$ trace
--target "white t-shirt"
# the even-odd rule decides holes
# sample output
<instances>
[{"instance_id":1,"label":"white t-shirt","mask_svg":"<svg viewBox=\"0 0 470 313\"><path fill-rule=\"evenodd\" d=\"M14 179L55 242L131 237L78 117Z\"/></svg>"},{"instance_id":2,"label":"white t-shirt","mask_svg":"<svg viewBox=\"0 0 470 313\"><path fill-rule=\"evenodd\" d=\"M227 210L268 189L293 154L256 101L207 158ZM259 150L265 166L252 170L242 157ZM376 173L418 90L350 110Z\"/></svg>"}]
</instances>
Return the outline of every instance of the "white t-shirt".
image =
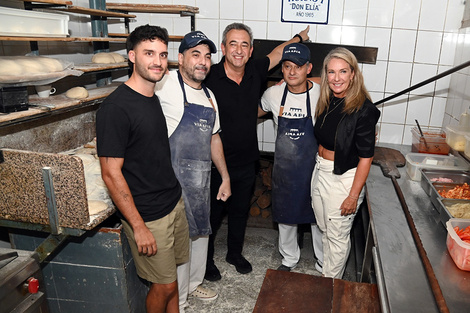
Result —
<instances>
[{"instance_id":1,"label":"white t-shirt","mask_svg":"<svg viewBox=\"0 0 470 313\"><path fill-rule=\"evenodd\" d=\"M276 126L276 134L277 132L278 118L282 99L286 83L284 82L280 85L276 85L269 88L265 91L261 99L261 109L266 112L273 112L273 119ZM302 118L307 116L306 96L306 92L295 94L288 91L282 115L285 118ZM309 90L311 113L313 118L315 110L320 94L320 86L317 84L312 82L313 86ZM312 123L314 123L314 119L312 118Z\"/></svg>"},{"instance_id":2,"label":"white t-shirt","mask_svg":"<svg viewBox=\"0 0 470 313\"><path fill-rule=\"evenodd\" d=\"M184 110L184 100L183 95L178 78L177 71L173 70L168 74L166 74L162 80L156 84L155 91L156 94L159 98L166 121L168 130L168 136L171 136L179 124L183 116ZM212 107L212 106L203 89L195 89L185 84L184 84L187 100L188 102L208 107ZM220 130L220 124L217 103L214 94L208 89L216 111L215 121L212 134L217 134Z\"/></svg>"}]
</instances>

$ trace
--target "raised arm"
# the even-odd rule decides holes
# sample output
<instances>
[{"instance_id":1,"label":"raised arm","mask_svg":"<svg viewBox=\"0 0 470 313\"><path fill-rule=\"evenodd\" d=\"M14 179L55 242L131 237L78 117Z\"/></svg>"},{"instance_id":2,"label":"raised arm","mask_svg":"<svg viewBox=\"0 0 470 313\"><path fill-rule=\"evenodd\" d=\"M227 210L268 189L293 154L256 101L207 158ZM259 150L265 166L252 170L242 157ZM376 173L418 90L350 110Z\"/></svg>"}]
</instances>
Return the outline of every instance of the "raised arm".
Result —
<instances>
[{"instance_id":1,"label":"raised arm","mask_svg":"<svg viewBox=\"0 0 470 313\"><path fill-rule=\"evenodd\" d=\"M134 232L135 240L137 244L139 253L150 256L157 254L157 247L155 239L153 235L147 227L136 207L128 185L122 173L122 167L124 162L124 158L100 157L100 161L102 177L106 185L115 204L126 220L131 226Z\"/></svg>"},{"instance_id":2,"label":"raised arm","mask_svg":"<svg viewBox=\"0 0 470 313\"><path fill-rule=\"evenodd\" d=\"M276 66L280 61L282 57L282 52L284 47L289 44L294 43L300 42L300 39L296 36L295 35L292 39L279 45L271 51L268 55L268 56L270 60L269 70ZM310 25L308 26L298 34L302 39L302 42L307 41L309 38L308 34Z\"/></svg>"}]
</instances>

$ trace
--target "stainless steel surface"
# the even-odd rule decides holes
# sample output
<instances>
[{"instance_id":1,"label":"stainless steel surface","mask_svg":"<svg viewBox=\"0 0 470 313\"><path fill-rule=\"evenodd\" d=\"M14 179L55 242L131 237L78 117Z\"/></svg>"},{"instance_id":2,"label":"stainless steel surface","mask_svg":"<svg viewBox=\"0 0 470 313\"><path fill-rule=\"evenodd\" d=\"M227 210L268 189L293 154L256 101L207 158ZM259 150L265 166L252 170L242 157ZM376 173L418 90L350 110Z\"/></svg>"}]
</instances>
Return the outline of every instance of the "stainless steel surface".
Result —
<instances>
[{"instance_id":1,"label":"stainless steel surface","mask_svg":"<svg viewBox=\"0 0 470 313\"><path fill-rule=\"evenodd\" d=\"M464 204L468 204L470 207L470 200L455 199L441 198L443 199L438 199L439 206L438 210L440 214L441 223L446 227L446 223L450 218L454 218L454 217L447 208L455 204L460 204L460 203Z\"/></svg>"},{"instance_id":2,"label":"stainless steel surface","mask_svg":"<svg viewBox=\"0 0 470 313\"><path fill-rule=\"evenodd\" d=\"M443 178L447 178L452 179L453 183L459 184L463 184L465 183L470 184L470 172L466 171L439 170L431 169L421 169L421 185L425 192L430 196L431 189L435 179Z\"/></svg>"},{"instance_id":3,"label":"stainless steel surface","mask_svg":"<svg viewBox=\"0 0 470 313\"><path fill-rule=\"evenodd\" d=\"M372 254L374 265L376 272L376 276L380 301L381 309L382 313L388 313L390 312L389 303L387 295L386 288L384 281L383 273L381 265L380 257L376 248L377 247L372 247Z\"/></svg>"},{"instance_id":4,"label":"stainless steel surface","mask_svg":"<svg viewBox=\"0 0 470 313\"><path fill-rule=\"evenodd\" d=\"M389 178L384 177L379 167L374 165L371 169L367 183L371 206L371 221L374 231L377 249L379 253L389 305L391 312L405 313L410 312L438 312L427 278L398 199L393 189L393 185ZM432 204L429 197L420 186L420 182L411 181L405 172L405 168L399 168L402 175L398 182L402 190L417 229L442 291L450 312L467 312L470 307L470 272L461 271L456 266L447 251L446 242L447 231L440 221L439 213ZM407 154L412 147L395 145L386 145Z\"/></svg>"}]
</instances>

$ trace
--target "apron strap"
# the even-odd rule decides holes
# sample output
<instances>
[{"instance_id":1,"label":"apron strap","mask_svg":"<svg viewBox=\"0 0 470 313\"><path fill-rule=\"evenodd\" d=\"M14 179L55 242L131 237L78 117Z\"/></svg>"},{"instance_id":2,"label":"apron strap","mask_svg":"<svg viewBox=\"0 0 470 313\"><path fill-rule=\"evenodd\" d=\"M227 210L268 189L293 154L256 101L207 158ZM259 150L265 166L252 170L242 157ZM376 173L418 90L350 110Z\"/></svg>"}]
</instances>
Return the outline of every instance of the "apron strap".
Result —
<instances>
[{"instance_id":1,"label":"apron strap","mask_svg":"<svg viewBox=\"0 0 470 313\"><path fill-rule=\"evenodd\" d=\"M189 102L188 102L184 86L184 84L182 76L179 70L177 70L178 78L181 88L183 93L184 103L185 106L189 106ZM204 92L212 106L214 110L215 112L216 110L212 100L209 92L205 85L202 83L201 85Z\"/></svg>"},{"instance_id":2,"label":"apron strap","mask_svg":"<svg viewBox=\"0 0 470 313\"><path fill-rule=\"evenodd\" d=\"M309 80L307 79L306 83L307 87L306 94L307 115L308 118L312 117L311 116L311 110L309 92ZM280 117L282 117L283 112L288 90L287 84L286 84L281 102L279 114Z\"/></svg>"}]
</instances>

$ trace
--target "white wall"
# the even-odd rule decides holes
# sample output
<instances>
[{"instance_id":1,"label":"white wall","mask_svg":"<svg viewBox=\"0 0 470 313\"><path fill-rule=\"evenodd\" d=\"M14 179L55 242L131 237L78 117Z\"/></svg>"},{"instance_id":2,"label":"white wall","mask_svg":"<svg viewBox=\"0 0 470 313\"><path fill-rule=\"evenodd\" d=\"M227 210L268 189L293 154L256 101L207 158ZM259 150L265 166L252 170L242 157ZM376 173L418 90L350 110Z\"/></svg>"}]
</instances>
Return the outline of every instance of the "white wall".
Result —
<instances>
[{"instance_id":1,"label":"white wall","mask_svg":"<svg viewBox=\"0 0 470 313\"><path fill-rule=\"evenodd\" d=\"M379 47L376 65L362 65L367 88L375 102L423 80L449 69L454 65L469 59L468 50L469 35L464 31L459 31L465 7L464 0L330 0L329 25L311 24L309 34L312 41L320 43L340 44ZM189 0L185 1L167 0L154 1L146 0L112 0L116 2L172 4L198 6L200 12L196 18L196 27L213 40L220 49L221 33L227 24L240 21L249 25L253 30L256 39L287 40L304 28L306 24L280 22L281 0ZM411 144L411 130L417 118L423 127L439 128L447 124L456 122L463 106L467 106L456 92L446 107L451 80L449 76L379 106L382 113L379 123L379 142ZM183 35L190 31L190 18L169 14L157 14L135 13L137 17L131 24L132 29L146 23L164 26L173 35ZM78 63L89 61L92 49L89 43L67 44L65 50L61 44L43 43L39 46L42 54L66 58ZM71 14L70 29L72 36L91 36L91 26L89 17ZM258 125L261 150L274 151L274 132L271 120ZM10 42L0 44L0 55L17 55L30 47L27 43ZM469 71L460 73L462 79L452 77L452 88L461 88L470 85ZM124 24L115 19L109 19L109 32L124 32ZM170 47L170 59L175 60L179 43L171 42ZM88 0L73 0L74 5L88 7ZM112 50L125 53L124 45L112 44ZM212 58L217 63L222 56L220 52ZM459 54L456 59L456 50Z\"/></svg>"},{"instance_id":2,"label":"white wall","mask_svg":"<svg viewBox=\"0 0 470 313\"><path fill-rule=\"evenodd\" d=\"M320 43L342 44L379 47L376 65L363 65L363 71L367 86L374 101L382 99L421 81L451 68L454 64L454 58L458 41L463 39L459 32L465 5L463 0L330 0L329 25L310 24L310 36L312 41ZM287 40L304 28L307 24L280 23L281 7L281 0L209 0L175 1L167 0L158 3L185 4L199 7L200 11L197 17L196 28L201 30L219 45L224 27L231 22L240 21L249 25L253 30L256 39L266 39ZM379 107L382 113L379 123L379 142L411 144L411 128L415 126L415 118L424 127L441 128L443 124L450 81L452 77L447 77L413 91ZM189 24L169 15L164 17L155 16L149 17L148 22L165 26L172 34L181 35L189 31ZM274 151L274 132L271 120L258 125L260 149L267 151ZM218 61L221 57L220 52L213 60Z\"/></svg>"}]
</instances>

